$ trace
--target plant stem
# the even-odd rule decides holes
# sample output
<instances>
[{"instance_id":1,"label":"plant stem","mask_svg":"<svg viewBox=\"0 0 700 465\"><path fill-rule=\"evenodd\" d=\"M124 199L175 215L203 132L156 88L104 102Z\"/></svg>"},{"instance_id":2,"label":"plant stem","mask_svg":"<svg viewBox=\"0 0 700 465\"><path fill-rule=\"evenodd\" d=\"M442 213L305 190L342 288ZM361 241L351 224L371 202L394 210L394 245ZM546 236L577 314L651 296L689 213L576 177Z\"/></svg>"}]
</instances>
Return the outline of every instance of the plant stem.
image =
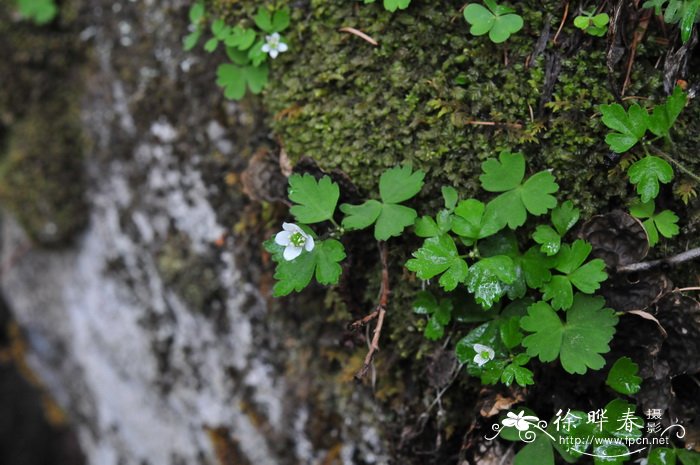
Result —
<instances>
[{"instance_id":1,"label":"plant stem","mask_svg":"<svg viewBox=\"0 0 700 465\"><path fill-rule=\"evenodd\" d=\"M672 157L667 153L655 147L651 146L650 145L650 149L656 154L664 158L676 166L680 170L693 179L698 182L700 182L700 176L698 176Z\"/></svg>"},{"instance_id":2,"label":"plant stem","mask_svg":"<svg viewBox=\"0 0 700 465\"><path fill-rule=\"evenodd\" d=\"M671 257L649 261L620 266L615 270L619 273L629 273L649 270L664 265L676 265L694 259L700 258L700 247L697 247Z\"/></svg>"}]
</instances>

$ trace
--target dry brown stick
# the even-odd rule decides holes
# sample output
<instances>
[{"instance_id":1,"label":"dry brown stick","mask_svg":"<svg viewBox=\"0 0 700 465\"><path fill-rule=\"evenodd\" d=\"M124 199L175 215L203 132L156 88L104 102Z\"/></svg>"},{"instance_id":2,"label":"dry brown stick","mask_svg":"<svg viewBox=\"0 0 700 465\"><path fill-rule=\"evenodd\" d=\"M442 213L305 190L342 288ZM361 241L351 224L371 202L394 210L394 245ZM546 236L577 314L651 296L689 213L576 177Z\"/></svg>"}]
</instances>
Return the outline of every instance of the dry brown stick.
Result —
<instances>
[{"instance_id":1,"label":"dry brown stick","mask_svg":"<svg viewBox=\"0 0 700 465\"><path fill-rule=\"evenodd\" d=\"M645 262L641 262L617 267L616 271L619 273L629 273L649 270L660 266L667 265L671 266L695 259L700 258L700 247L698 247L670 257Z\"/></svg>"},{"instance_id":2,"label":"dry brown stick","mask_svg":"<svg viewBox=\"0 0 700 465\"><path fill-rule=\"evenodd\" d=\"M374 311L362 318L355 321L351 323L348 327L351 331L355 331L363 327L372 321L378 318L380 312L380 308L378 306Z\"/></svg>"},{"instance_id":3,"label":"dry brown stick","mask_svg":"<svg viewBox=\"0 0 700 465\"><path fill-rule=\"evenodd\" d=\"M376 319L377 323L375 327L370 345L362 367L355 375L356 379L361 380L369 370L372 364L375 355L379 348L379 342L386 312L386 307L388 303L388 296L390 291L389 284L389 278L386 243L384 242L379 242L380 258L382 266L382 278L379 302L376 312L378 312Z\"/></svg>"},{"instance_id":4,"label":"dry brown stick","mask_svg":"<svg viewBox=\"0 0 700 465\"><path fill-rule=\"evenodd\" d=\"M567 19L570 5L568 1L567 0L565 7L565 8L561 22L557 31L553 39L553 44L556 44L559 36L564 26Z\"/></svg>"},{"instance_id":5,"label":"dry brown stick","mask_svg":"<svg viewBox=\"0 0 700 465\"><path fill-rule=\"evenodd\" d=\"M338 31L345 32L352 34L364 40L374 46L378 46L378 42L374 39L365 33L357 29L350 27L341 27Z\"/></svg>"}]
</instances>

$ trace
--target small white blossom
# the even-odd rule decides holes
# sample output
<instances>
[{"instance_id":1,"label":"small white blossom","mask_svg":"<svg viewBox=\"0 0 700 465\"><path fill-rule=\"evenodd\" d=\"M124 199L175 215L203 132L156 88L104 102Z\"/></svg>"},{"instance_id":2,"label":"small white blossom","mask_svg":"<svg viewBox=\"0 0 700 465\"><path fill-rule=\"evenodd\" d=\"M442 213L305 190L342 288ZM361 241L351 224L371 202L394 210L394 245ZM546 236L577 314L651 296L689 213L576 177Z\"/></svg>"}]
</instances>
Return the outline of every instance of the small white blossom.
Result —
<instances>
[{"instance_id":1,"label":"small white blossom","mask_svg":"<svg viewBox=\"0 0 700 465\"><path fill-rule=\"evenodd\" d=\"M272 34L265 37L266 43L262 47L262 52L267 53L274 60L278 55L280 53L286 52L288 49L288 45L281 41L281 37L279 33L276 32Z\"/></svg>"},{"instance_id":2,"label":"small white blossom","mask_svg":"<svg viewBox=\"0 0 700 465\"><path fill-rule=\"evenodd\" d=\"M480 368L482 366L494 358L495 354L494 350L487 346L480 344L474 344L473 348L475 349L476 354L473 360Z\"/></svg>"},{"instance_id":3,"label":"small white blossom","mask_svg":"<svg viewBox=\"0 0 700 465\"><path fill-rule=\"evenodd\" d=\"M308 252L312 251L315 245L314 240L311 236L306 233L297 225L292 223L283 223L283 230L275 235L275 243L285 247L283 254L284 259L288 261L294 260L296 258L305 250Z\"/></svg>"},{"instance_id":4,"label":"small white blossom","mask_svg":"<svg viewBox=\"0 0 700 465\"><path fill-rule=\"evenodd\" d=\"M521 410L517 415L512 412L508 412L506 418L502 420L502 424L507 427L516 427L520 431L527 431L529 428L531 422L535 422L539 421L538 417L526 415L524 415L524 410Z\"/></svg>"}]
</instances>

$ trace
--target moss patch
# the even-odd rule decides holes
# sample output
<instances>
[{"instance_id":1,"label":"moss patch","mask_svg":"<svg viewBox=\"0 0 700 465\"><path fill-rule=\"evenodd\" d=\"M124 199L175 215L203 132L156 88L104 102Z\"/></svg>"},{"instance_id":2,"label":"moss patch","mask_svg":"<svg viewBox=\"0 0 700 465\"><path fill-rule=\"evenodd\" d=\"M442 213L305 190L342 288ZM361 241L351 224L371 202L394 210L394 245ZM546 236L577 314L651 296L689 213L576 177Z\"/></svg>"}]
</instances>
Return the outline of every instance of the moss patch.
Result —
<instances>
[{"instance_id":1,"label":"moss patch","mask_svg":"<svg viewBox=\"0 0 700 465\"><path fill-rule=\"evenodd\" d=\"M78 4L72 0L61 3L61 15L50 25L39 27L25 21L14 21L14 1L0 0L0 16L13 19L0 22L0 75L13 77L0 91L0 202L15 214L33 240L45 245L57 245L69 240L86 225L88 209L85 199L85 180L83 170L84 142L81 132L79 109L80 92L76 84L80 82L79 69L83 59L83 51L77 37L77 27L74 23Z\"/></svg>"}]
</instances>

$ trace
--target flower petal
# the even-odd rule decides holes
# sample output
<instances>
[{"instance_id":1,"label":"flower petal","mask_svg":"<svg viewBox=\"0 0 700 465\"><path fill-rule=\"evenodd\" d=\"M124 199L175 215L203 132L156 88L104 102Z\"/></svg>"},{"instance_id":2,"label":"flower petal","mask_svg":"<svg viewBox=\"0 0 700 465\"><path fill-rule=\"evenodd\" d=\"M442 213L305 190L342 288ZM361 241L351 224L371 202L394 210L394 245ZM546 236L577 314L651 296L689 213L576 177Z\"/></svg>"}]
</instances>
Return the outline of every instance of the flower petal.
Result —
<instances>
[{"instance_id":1,"label":"flower petal","mask_svg":"<svg viewBox=\"0 0 700 465\"><path fill-rule=\"evenodd\" d=\"M313 249L315 245L314 238L309 235L305 235L305 237L306 241L304 245L304 249L310 253Z\"/></svg>"},{"instance_id":2,"label":"flower petal","mask_svg":"<svg viewBox=\"0 0 700 465\"><path fill-rule=\"evenodd\" d=\"M482 357L481 353L477 353L474 358L473 361L480 367L484 365L484 364L488 362L488 360Z\"/></svg>"},{"instance_id":3,"label":"flower petal","mask_svg":"<svg viewBox=\"0 0 700 465\"><path fill-rule=\"evenodd\" d=\"M275 241L278 245L287 246L290 244L290 238L292 233L289 231L282 231L278 233L277 233L275 237Z\"/></svg>"},{"instance_id":4,"label":"flower petal","mask_svg":"<svg viewBox=\"0 0 700 465\"><path fill-rule=\"evenodd\" d=\"M270 49L269 56L273 59L275 59L278 55L279 53L277 49L272 49L271 51Z\"/></svg>"},{"instance_id":5,"label":"flower petal","mask_svg":"<svg viewBox=\"0 0 700 465\"><path fill-rule=\"evenodd\" d=\"M480 353L489 349L490 349L489 347L478 343L477 343L475 344L474 344L473 348L475 352Z\"/></svg>"},{"instance_id":6,"label":"flower petal","mask_svg":"<svg viewBox=\"0 0 700 465\"><path fill-rule=\"evenodd\" d=\"M502 424L507 427L512 427L516 425L517 420L510 418L506 418L502 420Z\"/></svg>"},{"instance_id":7,"label":"flower petal","mask_svg":"<svg viewBox=\"0 0 700 465\"><path fill-rule=\"evenodd\" d=\"M278 41L280 38L280 34L276 32L267 37L271 40Z\"/></svg>"},{"instance_id":8,"label":"flower petal","mask_svg":"<svg viewBox=\"0 0 700 465\"><path fill-rule=\"evenodd\" d=\"M515 427L520 431L527 431L529 428L530 424L527 422L521 419L516 422Z\"/></svg>"},{"instance_id":9,"label":"flower petal","mask_svg":"<svg viewBox=\"0 0 700 465\"><path fill-rule=\"evenodd\" d=\"M262 46L261 51L265 53L269 53L270 51L270 45L266 43Z\"/></svg>"},{"instance_id":10,"label":"flower petal","mask_svg":"<svg viewBox=\"0 0 700 465\"><path fill-rule=\"evenodd\" d=\"M292 245L288 245L285 249L283 255L284 259L288 261L291 261L298 257L302 252L302 247L297 247Z\"/></svg>"},{"instance_id":11,"label":"flower petal","mask_svg":"<svg viewBox=\"0 0 700 465\"><path fill-rule=\"evenodd\" d=\"M288 50L288 46L286 43L282 42L280 42L277 48L278 48L279 52L285 52Z\"/></svg>"},{"instance_id":12,"label":"flower petal","mask_svg":"<svg viewBox=\"0 0 700 465\"><path fill-rule=\"evenodd\" d=\"M302 231L296 224L292 223L286 223L286 222L282 224L283 230L293 232L298 232Z\"/></svg>"}]
</instances>

